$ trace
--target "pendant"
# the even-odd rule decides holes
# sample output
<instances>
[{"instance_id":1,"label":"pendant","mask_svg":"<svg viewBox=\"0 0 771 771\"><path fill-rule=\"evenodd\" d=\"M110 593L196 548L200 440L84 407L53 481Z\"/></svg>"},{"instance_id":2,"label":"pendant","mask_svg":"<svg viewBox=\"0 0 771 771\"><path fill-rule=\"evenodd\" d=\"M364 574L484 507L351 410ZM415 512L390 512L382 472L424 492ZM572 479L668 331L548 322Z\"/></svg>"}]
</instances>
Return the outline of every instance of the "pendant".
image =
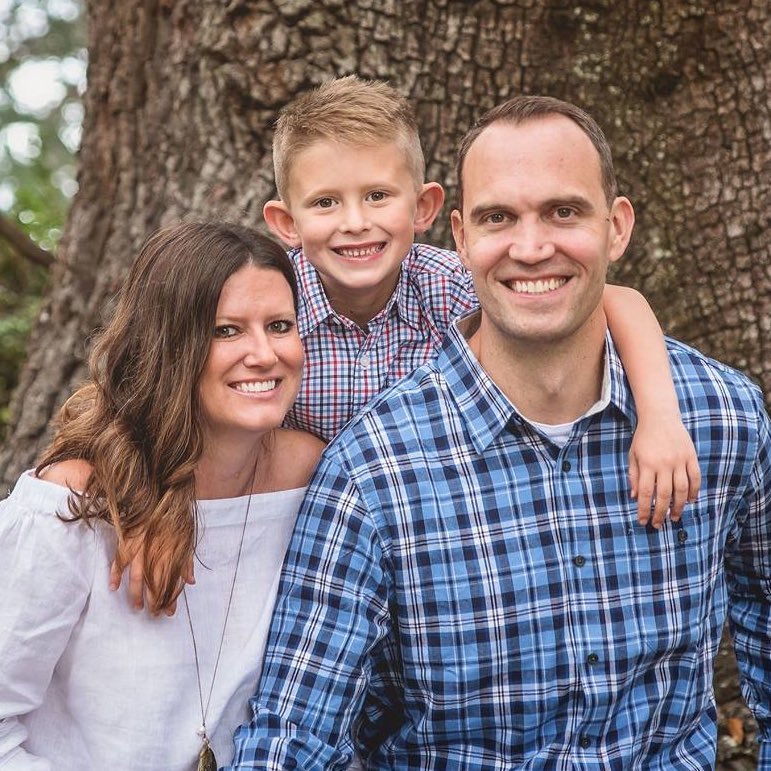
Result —
<instances>
[{"instance_id":1,"label":"pendant","mask_svg":"<svg viewBox=\"0 0 771 771\"><path fill-rule=\"evenodd\" d=\"M210 746L208 739L204 739L203 747L200 752L196 771L217 771L218 767L214 753Z\"/></svg>"}]
</instances>

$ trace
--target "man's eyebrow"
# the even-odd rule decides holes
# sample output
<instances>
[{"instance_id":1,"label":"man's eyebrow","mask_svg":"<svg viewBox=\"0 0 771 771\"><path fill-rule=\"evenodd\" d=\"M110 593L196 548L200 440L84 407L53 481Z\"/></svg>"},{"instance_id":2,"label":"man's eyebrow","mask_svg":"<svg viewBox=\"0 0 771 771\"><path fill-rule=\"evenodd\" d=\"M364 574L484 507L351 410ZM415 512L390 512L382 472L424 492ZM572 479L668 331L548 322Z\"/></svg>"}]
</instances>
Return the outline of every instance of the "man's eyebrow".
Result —
<instances>
[{"instance_id":1,"label":"man's eyebrow","mask_svg":"<svg viewBox=\"0 0 771 771\"><path fill-rule=\"evenodd\" d=\"M572 196L556 197L546 200L542 205L542 209L552 209L567 206L582 210L582 211L592 213L596 208L589 199L580 195L574 195Z\"/></svg>"},{"instance_id":2,"label":"man's eyebrow","mask_svg":"<svg viewBox=\"0 0 771 771\"><path fill-rule=\"evenodd\" d=\"M506 205L493 202L486 202L473 207L469 214L469 218L473 220L477 219L486 214L494 211L511 212L511 207Z\"/></svg>"},{"instance_id":3,"label":"man's eyebrow","mask_svg":"<svg viewBox=\"0 0 771 771\"><path fill-rule=\"evenodd\" d=\"M587 197L580 195L567 195L565 196L556 196L545 200L539 204L539 209L543 211L550 210L564 206L572 207L586 213L593 213L597 207ZM469 214L470 220L476 220L491 212L497 212L512 213L514 209L509 205L492 201L488 201L477 205L472 208Z\"/></svg>"}]
</instances>

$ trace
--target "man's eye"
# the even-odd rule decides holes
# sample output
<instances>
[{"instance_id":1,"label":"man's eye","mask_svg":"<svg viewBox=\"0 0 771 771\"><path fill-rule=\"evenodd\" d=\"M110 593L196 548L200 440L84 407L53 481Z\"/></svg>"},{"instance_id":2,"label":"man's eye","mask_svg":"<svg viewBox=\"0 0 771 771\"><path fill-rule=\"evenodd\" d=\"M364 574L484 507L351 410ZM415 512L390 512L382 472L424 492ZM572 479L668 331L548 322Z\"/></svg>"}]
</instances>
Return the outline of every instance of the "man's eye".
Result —
<instances>
[{"instance_id":1,"label":"man's eye","mask_svg":"<svg viewBox=\"0 0 771 771\"><path fill-rule=\"evenodd\" d=\"M274 333L282 334L291 331L295 325L293 321L287 320L278 320L270 323L269 327L270 331Z\"/></svg>"},{"instance_id":2,"label":"man's eye","mask_svg":"<svg viewBox=\"0 0 771 771\"><path fill-rule=\"evenodd\" d=\"M569 219L575 214L575 210L570 207L565 206L563 207L558 207L555 211L556 217L559 219Z\"/></svg>"},{"instance_id":3,"label":"man's eye","mask_svg":"<svg viewBox=\"0 0 771 771\"><path fill-rule=\"evenodd\" d=\"M223 339L232 337L238 334L239 331L237 327L233 325L220 325L215 327L214 332L214 337L216 338Z\"/></svg>"},{"instance_id":4,"label":"man's eye","mask_svg":"<svg viewBox=\"0 0 771 771\"><path fill-rule=\"evenodd\" d=\"M500 212L494 212L489 214L485 217L485 221L490 224L500 224L506 221L506 217L504 213Z\"/></svg>"}]
</instances>

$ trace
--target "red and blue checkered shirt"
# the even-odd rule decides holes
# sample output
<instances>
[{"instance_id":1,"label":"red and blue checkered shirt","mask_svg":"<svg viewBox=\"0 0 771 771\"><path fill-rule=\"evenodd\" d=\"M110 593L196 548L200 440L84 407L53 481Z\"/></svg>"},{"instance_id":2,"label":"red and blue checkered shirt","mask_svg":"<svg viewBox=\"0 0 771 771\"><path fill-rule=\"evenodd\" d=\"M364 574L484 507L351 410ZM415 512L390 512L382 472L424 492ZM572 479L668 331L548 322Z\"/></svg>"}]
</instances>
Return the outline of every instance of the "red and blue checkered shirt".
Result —
<instances>
[{"instance_id":1,"label":"red and blue checkered shirt","mask_svg":"<svg viewBox=\"0 0 771 771\"><path fill-rule=\"evenodd\" d=\"M304 370L299 394L285 421L287 426L308 431L328 441L381 390L410 373L435 355L451 322L477 306L471 278L454 252L416 243L403 262L397 287L386 307L371 320L366 331L350 320L336 313L330 305L316 271L298 249L289 252L298 281L299 299L298 326L305 350Z\"/></svg>"}]
</instances>

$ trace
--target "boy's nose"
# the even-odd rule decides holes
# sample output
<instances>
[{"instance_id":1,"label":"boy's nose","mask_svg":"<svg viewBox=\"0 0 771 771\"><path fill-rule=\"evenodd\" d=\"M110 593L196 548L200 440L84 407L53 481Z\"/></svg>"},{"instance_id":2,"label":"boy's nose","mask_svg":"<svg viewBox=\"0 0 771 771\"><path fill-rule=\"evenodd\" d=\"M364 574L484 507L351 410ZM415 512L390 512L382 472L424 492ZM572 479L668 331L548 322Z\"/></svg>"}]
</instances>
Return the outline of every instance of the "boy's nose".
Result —
<instances>
[{"instance_id":1,"label":"boy's nose","mask_svg":"<svg viewBox=\"0 0 771 771\"><path fill-rule=\"evenodd\" d=\"M370 228L370 223L364 208L360 206L347 206L344 210L340 228L342 232L361 232Z\"/></svg>"}]
</instances>

